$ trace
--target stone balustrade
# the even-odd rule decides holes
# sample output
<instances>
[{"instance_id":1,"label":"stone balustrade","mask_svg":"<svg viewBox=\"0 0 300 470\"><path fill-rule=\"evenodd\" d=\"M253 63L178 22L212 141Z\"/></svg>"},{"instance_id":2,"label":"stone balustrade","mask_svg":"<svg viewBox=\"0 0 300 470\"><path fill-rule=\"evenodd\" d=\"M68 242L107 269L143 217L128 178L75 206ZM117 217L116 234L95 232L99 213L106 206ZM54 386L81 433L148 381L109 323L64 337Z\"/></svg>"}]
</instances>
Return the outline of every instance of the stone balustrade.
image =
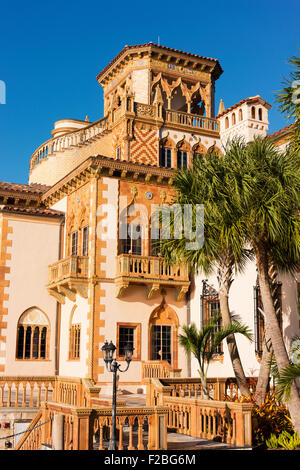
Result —
<instances>
[{"instance_id":1,"label":"stone balustrade","mask_svg":"<svg viewBox=\"0 0 300 470\"><path fill-rule=\"evenodd\" d=\"M153 360L151 361L142 361L142 380L144 381L148 379L157 378L162 378L179 377L182 369L175 369L166 361L157 360L157 361Z\"/></svg>"},{"instance_id":2,"label":"stone balustrade","mask_svg":"<svg viewBox=\"0 0 300 470\"><path fill-rule=\"evenodd\" d=\"M71 277L88 278L88 266L89 260L88 256L76 256L74 255L69 257L62 259L54 263L49 266L49 272L48 283L50 284L58 282Z\"/></svg>"},{"instance_id":3,"label":"stone balustrade","mask_svg":"<svg viewBox=\"0 0 300 470\"><path fill-rule=\"evenodd\" d=\"M55 381L55 377L11 377L7 376L5 377L0 377L0 407L39 407L42 401L46 401L51 399L54 388Z\"/></svg>"},{"instance_id":4,"label":"stone balustrade","mask_svg":"<svg viewBox=\"0 0 300 470\"><path fill-rule=\"evenodd\" d=\"M57 152L61 152L67 149L74 147L80 147L87 144L90 141L92 141L98 138L106 128L107 122L106 118L103 118L88 125L82 129L73 131L63 135L50 139L41 145L33 154L30 160L30 170L34 169L34 166L44 160L53 155Z\"/></svg>"},{"instance_id":5,"label":"stone balustrade","mask_svg":"<svg viewBox=\"0 0 300 470\"><path fill-rule=\"evenodd\" d=\"M173 279L178 280L189 281L188 273L188 269L186 265L169 265L165 263L163 258L158 257L134 255L126 254L122 254L117 257L117 275L123 276L123 275L132 277L141 278L141 276L151 279L164 280L169 280Z\"/></svg>"},{"instance_id":6,"label":"stone balustrade","mask_svg":"<svg viewBox=\"0 0 300 470\"><path fill-rule=\"evenodd\" d=\"M64 450L104 450L109 448L109 444L111 432L111 410L104 408L83 408L63 405L52 402L42 403L41 408L16 446L14 450L40 450L43 444L52 447L54 442L58 438L53 434L57 432L53 425L55 415L62 415L61 438ZM116 437L118 450L163 450L167 448L167 421L168 409L160 407L134 408L118 407L116 419L117 430Z\"/></svg>"},{"instance_id":7,"label":"stone balustrade","mask_svg":"<svg viewBox=\"0 0 300 470\"><path fill-rule=\"evenodd\" d=\"M253 405L250 403L242 403L226 402L211 400L200 400L196 398L164 397L164 404L168 409L168 429L173 429L180 433L194 437L207 439L211 440L215 438L221 439L222 442L243 447L252 445L252 433L251 412Z\"/></svg>"},{"instance_id":8,"label":"stone balustrade","mask_svg":"<svg viewBox=\"0 0 300 470\"><path fill-rule=\"evenodd\" d=\"M219 124L217 120L213 118L209 118L201 116L180 111L176 111L167 109L165 111L165 121L166 125L171 123L172 124L178 125L200 130L200 129L212 132L219 132Z\"/></svg>"},{"instance_id":9,"label":"stone balustrade","mask_svg":"<svg viewBox=\"0 0 300 470\"><path fill-rule=\"evenodd\" d=\"M122 297L130 283L136 284L137 283L146 285L148 290L147 295L149 300L158 294L161 286L178 287L177 301L182 300L188 289L190 282L188 269L187 265L169 265L160 257L125 254L120 254L117 258L117 266L115 282L117 288L116 293L116 297Z\"/></svg>"},{"instance_id":10,"label":"stone balustrade","mask_svg":"<svg viewBox=\"0 0 300 470\"><path fill-rule=\"evenodd\" d=\"M164 403L163 398L167 396L178 397L204 399L203 390L200 378L183 378L167 376L156 378L154 377L147 381L147 405L163 405ZM208 393L211 399L216 400L224 400L227 396L231 399L237 398L240 395L237 383L235 378L231 377L229 378L207 378L207 383ZM252 377L247 379L250 392L254 394L257 378Z\"/></svg>"}]
</instances>

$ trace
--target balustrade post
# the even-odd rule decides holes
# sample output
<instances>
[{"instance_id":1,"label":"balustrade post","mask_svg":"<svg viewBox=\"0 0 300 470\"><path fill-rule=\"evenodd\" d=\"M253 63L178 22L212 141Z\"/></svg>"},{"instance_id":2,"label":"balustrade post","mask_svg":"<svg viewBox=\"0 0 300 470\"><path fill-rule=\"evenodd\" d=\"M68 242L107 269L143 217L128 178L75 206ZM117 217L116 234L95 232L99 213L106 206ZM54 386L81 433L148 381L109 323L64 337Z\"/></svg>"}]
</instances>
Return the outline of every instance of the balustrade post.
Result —
<instances>
[{"instance_id":1,"label":"balustrade post","mask_svg":"<svg viewBox=\"0 0 300 470\"><path fill-rule=\"evenodd\" d=\"M78 409L72 410L74 420L73 429L73 450L91 450L93 445L92 440L93 433L91 416L92 414L92 410L87 408Z\"/></svg>"},{"instance_id":2,"label":"balustrade post","mask_svg":"<svg viewBox=\"0 0 300 470\"><path fill-rule=\"evenodd\" d=\"M56 450L63 450L64 448L64 415L55 413L53 417L52 436L52 441L53 449Z\"/></svg>"}]
</instances>

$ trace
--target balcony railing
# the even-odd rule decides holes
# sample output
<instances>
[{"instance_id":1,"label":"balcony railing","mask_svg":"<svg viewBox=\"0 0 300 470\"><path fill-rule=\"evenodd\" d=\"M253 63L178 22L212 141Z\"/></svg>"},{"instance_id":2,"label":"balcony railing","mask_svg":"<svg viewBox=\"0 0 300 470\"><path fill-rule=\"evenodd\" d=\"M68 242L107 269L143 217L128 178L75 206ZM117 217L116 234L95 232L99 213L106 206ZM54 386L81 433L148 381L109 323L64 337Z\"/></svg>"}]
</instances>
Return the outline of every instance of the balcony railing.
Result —
<instances>
[{"instance_id":1,"label":"balcony railing","mask_svg":"<svg viewBox=\"0 0 300 470\"><path fill-rule=\"evenodd\" d=\"M73 256L65 258L54 263L49 266L49 284L55 283L63 280L70 277L83 278L88 278L88 257L78 256Z\"/></svg>"},{"instance_id":2,"label":"balcony railing","mask_svg":"<svg viewBox=\"0 0 300 470\"><path fill-rule=\"evenodd\" d=\"M139 279L143 278L148 279L153 279L169 281L172 280L185 281L189 281L188 273L188 269L186 265L177 265L171 266L164 262L163 258L147 256L124 254L118 255L117 274L119 276L130 276Z\"/></svg>"},{"instance_id":3,"label":"balcony railing","mask_svg":"<svg viewBox=\"0 0 300 470\"><path fill-rule=\"evenodd\" d=\"M118 286L117 298L121 295L125 288L128 287L129 283L134 283L152 285L147 298L152 298L162 285L181 288L178 296L178 300L181 300L183 295L187 292L189 285L189 276L188 267L185 265L168 265L163 258L158 257L134 255L128 254L122 254L117 257L117 273L115 282Z\"/></svg>"},{"instance_id":4,"label":"balcony railing","mask_svg":"<svg viewBox=\"0 0 300 470\"><path fill-rule=\"evenodd\" d=\"M75 255L62 259L54 263L49 266L48 289L49 293L55 297L59 303L65 303L65 297L68 297L71 301L76 301L76 293L79 293L82 297L87 298L87 286L88 272L89 258L84 256L73 256Z\"/></svg>"},{"instance_id":5,"label":"balcony railing","mask_svg":"<svg viewBox=\"0 0 300 470\"><path fill-rule=\"evenodd\" d=\"M176 124L193 128L206 130L209 131L219 132L219 124L217 120L213 118L210 118L188 113L184 112L165 109L165 122L168 123Z\"/></svg>"}]
</instances>

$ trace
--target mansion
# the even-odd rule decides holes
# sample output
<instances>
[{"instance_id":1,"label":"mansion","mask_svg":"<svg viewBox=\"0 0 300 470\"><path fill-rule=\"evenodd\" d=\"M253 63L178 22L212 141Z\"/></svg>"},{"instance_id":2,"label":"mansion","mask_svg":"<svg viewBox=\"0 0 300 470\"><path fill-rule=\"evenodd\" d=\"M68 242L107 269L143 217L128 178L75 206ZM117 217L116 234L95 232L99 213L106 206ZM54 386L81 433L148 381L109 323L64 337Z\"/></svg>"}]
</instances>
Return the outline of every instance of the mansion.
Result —
<instances>
[{"instance_id":1,"label":"mansion","mask_svg":"<svg viewBox=\"0 0 300 470\"><path fill-rule=\"evenodd\" d=\"M222 101L215 112L215 85L223 71L218 60L150 43L125 47L96 77L103 90L104 118L94 121L67 118L56 121L49 140L39 145L29 160L29 184L0 182L0 381L9 376L21 382L22 377L56 377L87 380L105 396L111 394L112 374L106 370L101 348L106 340L115 344L117 361L125 361L125 346L129 343L135 348L129 370L118 377L118 393L145 394L147 380L156 377L198 377L197 363L188 359L178 340L181 326L194 322L199 327L219 308L217 276L200 273L192 277L186 266L167 266L149 237L151 205L170 205L173 196L172 181L177 168L192 167L193 161L209 151L221 154L226 140L235 136L242 136L248 141L257 135L264 137L268 135L268 112L272 106L259 96L249 97L226 109ZM261 359L264 323L260 305L260 295L255 262L249 262L244 272L236 277L231 287L230 308L252 331L256 341L251 342L238 335L237 340L242 363L247 377L257 377ZM299 331L298 296L300 276L280 273L277 280L281 325L286 346ZM225 341L209 367L209 377L235 377ZM280 149L289 143L289 127L268 136ZM130 228L125 237L120 237L120 219L126 220L139 236L134 236ZM149 219L141 214L141 207L145 208Z\"/></svg>"}]
</instances>

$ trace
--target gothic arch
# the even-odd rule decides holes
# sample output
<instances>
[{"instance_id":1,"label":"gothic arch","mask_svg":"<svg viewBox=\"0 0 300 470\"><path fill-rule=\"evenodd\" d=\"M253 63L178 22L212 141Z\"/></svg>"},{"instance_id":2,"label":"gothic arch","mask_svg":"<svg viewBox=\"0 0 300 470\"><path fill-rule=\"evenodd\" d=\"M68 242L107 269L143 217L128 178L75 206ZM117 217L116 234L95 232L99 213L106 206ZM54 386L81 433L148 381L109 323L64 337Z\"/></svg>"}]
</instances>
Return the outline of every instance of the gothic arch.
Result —
<instances>
[{"instance_id":1,"label":"gothic arch","mask_svg":"<svg viewBox=\"0 0 300 470\"><path fill-rule=\"evenodd\" d=\"M179 321L178 317L176 313L163 299L162 303L157 307L153 310L149 318L148 331L148 356L150 360L158 360L155 355L157 351L153 349L157 347L155 343L154 338L155 333L153 328L157 327L156 330L160 328L165 327L165 332L169 336L170 342L170 362L174 369L178 368L178 337ZM162 357L162 352L158 350L161 360L167 360Z\"/></svg>"}]
</instances>

